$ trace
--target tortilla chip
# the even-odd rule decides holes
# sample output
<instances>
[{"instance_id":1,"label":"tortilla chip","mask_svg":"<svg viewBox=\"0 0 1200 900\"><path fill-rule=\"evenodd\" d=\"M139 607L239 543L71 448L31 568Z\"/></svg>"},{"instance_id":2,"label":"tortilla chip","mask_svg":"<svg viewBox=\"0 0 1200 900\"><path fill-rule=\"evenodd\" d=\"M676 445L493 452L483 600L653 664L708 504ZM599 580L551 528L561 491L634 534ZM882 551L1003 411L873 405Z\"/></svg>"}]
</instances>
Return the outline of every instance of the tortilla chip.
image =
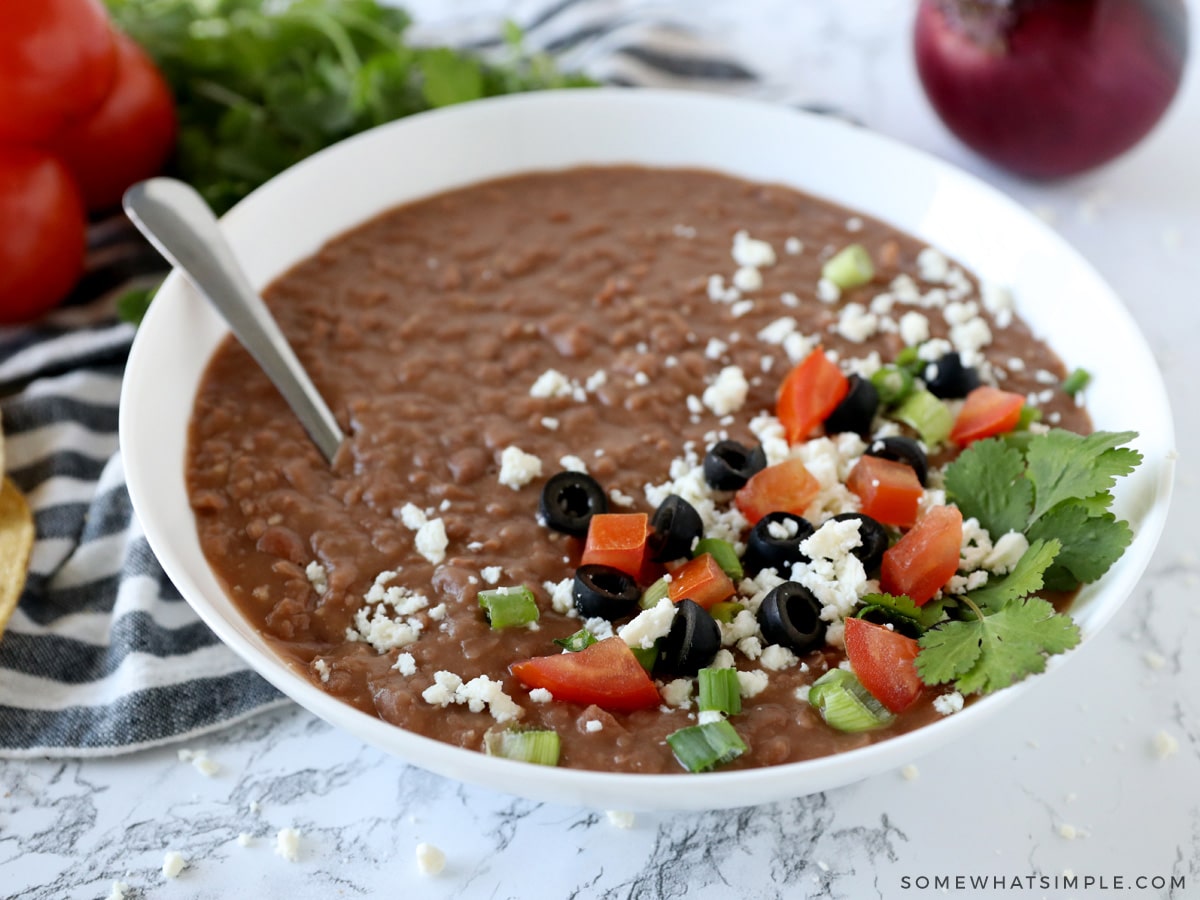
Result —
<instances>
[{"instance_id":1,"label":"tortilla chip","mask_svg":"<svg viewBox=\"0 0 1200 900\"><path fill-rule=\"evenodd\" d=\"M24 586L35 534L33 515L27 501L11 480L5 478L0 493L0 635L16 607Z\"/></svg>"}]
</instances>

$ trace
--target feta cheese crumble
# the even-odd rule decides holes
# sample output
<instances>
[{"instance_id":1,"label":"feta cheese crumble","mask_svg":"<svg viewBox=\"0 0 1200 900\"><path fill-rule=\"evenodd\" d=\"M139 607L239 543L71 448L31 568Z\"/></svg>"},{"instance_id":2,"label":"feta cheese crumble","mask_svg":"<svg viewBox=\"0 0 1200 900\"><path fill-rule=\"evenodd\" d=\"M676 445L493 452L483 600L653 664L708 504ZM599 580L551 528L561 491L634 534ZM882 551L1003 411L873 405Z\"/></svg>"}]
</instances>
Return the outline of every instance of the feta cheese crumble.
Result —
<instances>
[{"instance_id":1,"label":"feta cheese crumble","mask_svg":"<svg viewBox=\"0 0 1200 900\"><path fill-rule=\"evenodd\" d=\"M524 710L505 693L500 682L491 680L487 675L480 675L464 683L461 677L449 671L441 670L434 674L434 683L424 690L421 696L428 704L444 707L454 704L466 704L471 712L482 712L486 707L497 722L501 723L519 718L524 714Z\"/></svg>"},{"instance_id":2,"label":"feta cheese crumble","mask_svg":"<svg viewBox=\"0 0 1200 900\"><path fill-rule=\"evenodd\" d=\"M286 827L278 831L274 848L275 853L289 862L296 862L299 858L301 833L293 827Z\"/></svg>"},{"instance_id":3,"label":"feta cheese crumble","mask_svg":"<svg viewBox=\"0 0 1200 900\"><path fill-rule=\"evenodd\" d=\"M649 649L654 646L655 641L667 635L673 622L678 606L668 598L662 598L655 606L640 613L628 623L618 629L617 634L631 648Z\"/></svg>"},{"instance_id":4,"label":"feta cheese crumble","mask_svg":"<svg viewBox=\"0 0 1200 900\"><path fill-rule=\"evenodd\" d=\"M419 842L415 849L415 853L418 870L423 876L437 876L444 870L446 862L445 853L437 847L427 842Z\"/></svg>"},{"instance_id":5,"label":"feta cheese crumble","mask_svg":"<svg viewBox=\"0 0 1200 900\"><path fill-rule=\"evenodd\" d=\"M503 485L518 490L542 474L542 462L538 457L527 453L515 446L508 446L501 452L501 467L499 475L499 482Z\"/></svg>"},{"instance_id":6,"label":"feta cheese crumble","mask_svg":"<svg viewBox=\"0 0 1200 900\"><path fill-rule=\"evenodd\" d=\"M169 851L165 854L162 866L162 872L165 877L173 879L178 877L182 871L187 865L187 861L179 852L173 851Z\"/></svg>"}]
</instances>

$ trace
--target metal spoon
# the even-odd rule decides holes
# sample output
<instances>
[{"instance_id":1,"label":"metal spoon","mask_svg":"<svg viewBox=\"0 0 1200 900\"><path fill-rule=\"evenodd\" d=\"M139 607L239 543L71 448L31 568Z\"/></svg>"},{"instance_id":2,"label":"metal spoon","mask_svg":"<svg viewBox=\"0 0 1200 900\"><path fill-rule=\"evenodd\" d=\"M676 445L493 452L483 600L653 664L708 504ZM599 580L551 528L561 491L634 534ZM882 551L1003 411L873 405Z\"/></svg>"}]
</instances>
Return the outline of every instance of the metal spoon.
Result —
<instances>
[{"instance_id":1,"label":"metal spoon","mask_svg":"<svg viewBox=\"0 0 1200 900\"><path fill-rule=\"evenodd\" d=\"M220 230L216 218L202 197L188 184L171 178L155 178L133 185L124 195L123 206L130 219L169 262L180 268L197 290L213 304L235 335L276 386L328 462L332 463L345 438L330 410L301 365L258 293L253 289Z\"/></svg>"}]
</instances>

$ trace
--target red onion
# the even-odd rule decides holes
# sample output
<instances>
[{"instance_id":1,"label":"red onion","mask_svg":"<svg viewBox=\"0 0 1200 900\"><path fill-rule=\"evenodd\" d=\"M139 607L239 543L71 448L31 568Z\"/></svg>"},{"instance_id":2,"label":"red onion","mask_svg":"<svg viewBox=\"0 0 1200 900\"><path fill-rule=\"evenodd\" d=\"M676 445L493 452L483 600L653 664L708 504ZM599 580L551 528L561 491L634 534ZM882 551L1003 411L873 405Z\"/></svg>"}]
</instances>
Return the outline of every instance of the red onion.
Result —
<instances>
[{"instance_id":1,"label":"red onion","mask_svg":"<svg viewBox=\"0 0 1200 900\"><path fill-rule=\"evenodd\" d=\"M943 121L958 138L986 158L1014 172L1038 179L1077 173L1110 160L1135 145L1162 116L1179 86L1187 52L1187 16L1183 0L920 0L915 29L916 63L925 92Z\"/></svg>"}]
</instances>

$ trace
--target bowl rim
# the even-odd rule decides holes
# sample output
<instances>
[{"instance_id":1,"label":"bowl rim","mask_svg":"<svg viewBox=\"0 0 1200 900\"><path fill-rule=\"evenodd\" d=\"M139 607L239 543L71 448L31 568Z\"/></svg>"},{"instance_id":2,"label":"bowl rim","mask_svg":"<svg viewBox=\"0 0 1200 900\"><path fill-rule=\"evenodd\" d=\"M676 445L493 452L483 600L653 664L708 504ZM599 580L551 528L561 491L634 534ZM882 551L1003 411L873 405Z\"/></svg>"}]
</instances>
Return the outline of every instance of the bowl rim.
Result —
<instances>
[{"instance_id":1,"label":"bowl rim","mask_svg":"<svg viewBox=\"0 0 1200 900\"><path fill-rule=\"evenodd\" d=\"M206 304L200 304L179 271L170 273L134 341L122 386L119 419L120 441L131 500L152 550L185 599L222 641L278 689L315 714L367 742L439 774L536 799L624 809L703 809L747 805L832 788L898 765L953 739L1022 696L1042 680L1036 676L970 705L960 713L887 740L831 756L777 766L702 774L635 774L527 766L435 741L392 725L330 697L251 638L230 618L241 615L219 588L216 596L181 556L181 546L197 543L189 506L182 530L178 508L164 504L171 473L159 453L155 427L172 394L164 385L148 386L160 366L171 364L160 345L170 334L198 333L203 341L225 331ZM1112 618L1146 567L1165 522L1173 478L1173 426L1162 378L1134 320L1087 262L1046 225L996 189L934 157L892 139L839 121L756 100L664 90L599 88L501 97L418 114L355 136L314 155L263 185L223 217L222 225L240 257L273 226L262 218L291 193L310 194L321 179L343 177L346 163L435 134L476 127L476 120L526 124L569 114L577 124L619 120L627 124L728 121L756 122L880 155L900 172L919 171L945 191L966 190L998 211L1021 222L1033 241L1072 268L1094 294L1093 300L1122 332L1121 345L1131 347L1134 368L1153 389L1138 413L1158 423L1155 433L1139 437L1147 458L1137 474L1139 523L1129 552L1092 593L1103 594L1086 624L1084 644ZM251 270L251 280L260 287L273 273L260 268ZM411 197L429 196L458 185L443 184ZM1051 671L1077 653L1051 658ZM325 240L347 229L329 224ZM297 247L296 262L316 250ZM898 227L913 234L920 230L902 223ZM395 205L384 201L376 213ZM465 178L459 185L487 179ZM694 790L700 777L706 790ZM537 165L512 171L545 169Z\"/></svg>"}]
</instances>

